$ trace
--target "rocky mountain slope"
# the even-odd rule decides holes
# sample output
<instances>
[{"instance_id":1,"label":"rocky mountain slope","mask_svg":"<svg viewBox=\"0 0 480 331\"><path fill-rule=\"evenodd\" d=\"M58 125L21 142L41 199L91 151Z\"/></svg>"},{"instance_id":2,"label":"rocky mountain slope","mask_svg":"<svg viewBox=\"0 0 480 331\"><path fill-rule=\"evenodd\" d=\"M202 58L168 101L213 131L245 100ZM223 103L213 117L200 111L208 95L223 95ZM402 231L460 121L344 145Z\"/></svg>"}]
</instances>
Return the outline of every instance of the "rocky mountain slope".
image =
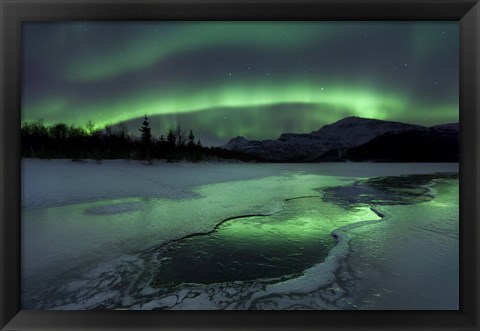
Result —
<instances>
[{"instance_id":1,"label":"rocky mountain slope","mask_svg":"<svg viewBox=\"0 0 480 331\"><path fill-rule=\"evenodd\" d=\"M369 161L392 162L449 162L458 161L459 146L458 139L459 127L456 123L427 127L409 124L356 117L348 117L329 125L326 125L314 132L303 134L285 133L275 140L249 140L243 137L237 137L230 140L223 148L250 156L261 161L278 162L311 162L334 161Z\"/></svg>"}]
</instances>

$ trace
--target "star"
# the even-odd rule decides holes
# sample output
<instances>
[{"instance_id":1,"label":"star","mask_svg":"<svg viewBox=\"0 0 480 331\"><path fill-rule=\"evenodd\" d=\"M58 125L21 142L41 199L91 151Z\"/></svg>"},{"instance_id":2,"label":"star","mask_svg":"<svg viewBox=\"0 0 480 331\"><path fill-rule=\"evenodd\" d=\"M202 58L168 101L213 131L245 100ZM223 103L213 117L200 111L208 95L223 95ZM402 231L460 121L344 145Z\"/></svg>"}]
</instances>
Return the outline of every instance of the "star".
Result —
<instances>
[{"instance_id":1,"label":"star","mask_svg":"<svg viewBox=\"0 0 480 331\"><path fill-rule=\"evenodd\" d=\"M71 30L64 24L52 26L48 29L41 24L31 26L32 33L28 34L25 63L28 81L25 87L25 121L41 117L48 123L59 121L75 124L90 118L100 127L109 121L116 123L120 120L132 121L145 115L158 116L160 126L151 125L158 134L178 114L198 136L209 130L212 137L223 132L213 121L224 118L205 114L225 114L229 106L256 120L258 112L281 114L270 129L263 125L249 126L247 121L229 125L228 130L253 130L252 138L269 138L290 130L302 132L344 116L359 115L423 123L424 112L441 107L445 111L432 114L431 125L457 121L458 78L456 44L458 27L451 22L430 25L411 23L386 25L380 30L375 26L351 22L341 27L327 22L284 23L280 22L262 22L253 28L241 23L225 24L218 22L167 22L107 24L91 21L87 24L82 21ZM291 124L286 104L302 103L305 111ZM57 56L45 48L55 45ZM322 113L311 111L321 104ZM410 103L417 105L418 111L411 111ZM92 28L91 35L83 31ZM50 87L55 87L55 92L48 92ZM369 45L375 39L376 47Z\"/></svg>"}]
</instances>

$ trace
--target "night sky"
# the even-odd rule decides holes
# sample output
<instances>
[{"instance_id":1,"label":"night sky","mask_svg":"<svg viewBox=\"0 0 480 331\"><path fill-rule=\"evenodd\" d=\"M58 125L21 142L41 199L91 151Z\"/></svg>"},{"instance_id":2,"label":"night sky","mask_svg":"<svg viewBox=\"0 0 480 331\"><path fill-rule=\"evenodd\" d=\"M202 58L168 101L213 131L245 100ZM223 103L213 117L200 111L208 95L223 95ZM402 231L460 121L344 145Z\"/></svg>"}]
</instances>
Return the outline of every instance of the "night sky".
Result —
<instances>
[{"instance_id":1,"label":"night sky","mask_svg":"<svg viewBox=\"0 0 480 331\"><path fill-rule=\"evenodd\" d=\"M125 121L131 133L138 136L144 113L151 118L152 133L156 136L179 123L186 130L192 129L204 145L224 144L232 137L243 136L249 139L274 139L284 132L304 133L317 130L322 126L351 115L427 125L458 122L458 22L56 22L30 22L23 25L23 57L22 122L43 119L45 124L64 123L84 126L90 119L99 127Z\"/></svg>"}]
</instances>

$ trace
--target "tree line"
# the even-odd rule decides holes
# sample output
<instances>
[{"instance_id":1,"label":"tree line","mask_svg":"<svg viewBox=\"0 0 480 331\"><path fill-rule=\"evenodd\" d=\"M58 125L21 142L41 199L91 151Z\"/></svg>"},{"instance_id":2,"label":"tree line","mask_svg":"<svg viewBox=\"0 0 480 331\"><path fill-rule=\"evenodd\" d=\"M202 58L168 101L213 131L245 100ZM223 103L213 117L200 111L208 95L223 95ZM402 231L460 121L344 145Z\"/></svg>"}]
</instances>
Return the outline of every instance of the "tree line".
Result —
<instances>
[{"instance_id":1,"label":"tree line","mask_svg":"<svg viewBox=\"0 0 480 331\"><path fill-rule=\"evenodd\" d=\"M161 134L157 139L152 135L148 117L145 115L142 125L139 129L140 137L132 136L124 122L115 126L107 125L102 129L97 129L92 121L88 121L85 126L68 125L64 123L59 123L46 126L42 120L24 123L21 128L21 157L55 159L72 159L72 161L81 161L87 159L93 159L100 163L105 159L135 159L151 165L155 159L164 159L170 161L184 160L194 162L205 160L221 159L236 159L246 161L251 161L252 157L218 147L204 147L200 140L196 139L193 130L185 131L178 125L167 130L166 134Z\"/></svg>"}]
</instances>

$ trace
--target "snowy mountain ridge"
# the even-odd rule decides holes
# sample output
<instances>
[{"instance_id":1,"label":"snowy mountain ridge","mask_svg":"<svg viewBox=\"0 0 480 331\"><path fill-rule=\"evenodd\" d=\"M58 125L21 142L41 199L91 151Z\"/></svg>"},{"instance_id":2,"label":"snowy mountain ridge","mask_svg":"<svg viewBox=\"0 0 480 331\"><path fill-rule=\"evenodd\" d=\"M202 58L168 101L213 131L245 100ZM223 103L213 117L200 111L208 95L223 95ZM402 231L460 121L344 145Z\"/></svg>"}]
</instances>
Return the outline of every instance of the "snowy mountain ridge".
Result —
<instances>
[{"instance_id":1,"label":"snowy mountain ridge","mask_svg":"<svg viewBox=\"0 0 480 331\"><path fill-rule=\"evenodd\" d=\"M312 162L326 160L342 160L348 150L361 146L386 135L390 135L388 139L392 140L392 135L407 132L415 132L422 133L422 137L428 135L430 140L435 141L437 135L445 135L458 136L458 123L439 125L428 128L423 126L390 121L363 118L351 116L322 127L319 130L304 134L288 133L281 134L277 140L249 140L243 137L236 137L230 140L223 148L233 151L253 156L262 160L279 162L292 161Z\"/></svg>"}]
</instances>

